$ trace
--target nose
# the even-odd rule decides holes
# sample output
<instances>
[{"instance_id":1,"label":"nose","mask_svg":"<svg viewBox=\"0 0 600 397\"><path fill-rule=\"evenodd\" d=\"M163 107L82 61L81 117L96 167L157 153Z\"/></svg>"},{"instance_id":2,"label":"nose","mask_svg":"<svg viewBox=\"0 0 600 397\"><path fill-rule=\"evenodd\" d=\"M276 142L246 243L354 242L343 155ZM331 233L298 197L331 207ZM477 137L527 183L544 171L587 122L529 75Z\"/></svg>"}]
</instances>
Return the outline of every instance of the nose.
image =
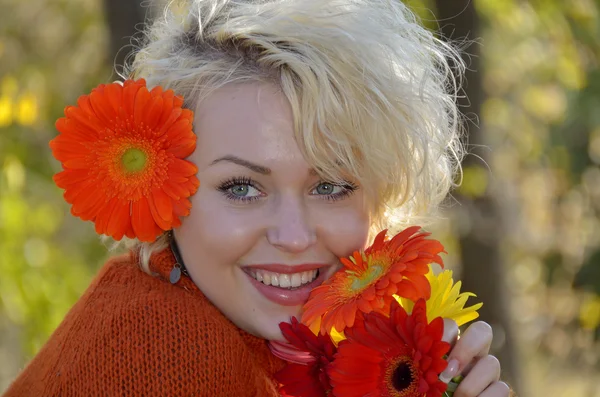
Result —
<instances>
[{"instance_id":1,"label":"nose","mask_svg":"<svg viewBox=\"0 0 600 397\"><path fill-rule=\"evenodd\" d=\"M270 244L285 252L294 253L299 253L304 251L316 243L316 231L312 224L307 210L303 202L297 199L282 199L278 206L273 217L273 222L271 226L267 231L267 238Z\"/></svg>"}]
</instances>

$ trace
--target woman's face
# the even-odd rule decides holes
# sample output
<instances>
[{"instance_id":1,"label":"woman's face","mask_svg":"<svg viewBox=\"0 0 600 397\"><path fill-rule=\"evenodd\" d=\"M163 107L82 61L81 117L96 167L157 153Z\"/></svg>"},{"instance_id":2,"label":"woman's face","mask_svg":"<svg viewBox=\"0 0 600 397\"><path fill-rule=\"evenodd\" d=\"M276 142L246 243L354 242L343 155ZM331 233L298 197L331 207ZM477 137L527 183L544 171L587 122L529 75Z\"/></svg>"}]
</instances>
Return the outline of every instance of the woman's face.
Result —
<instances>
[{"instance_id":1,"label":"woman's face","mask_svg":"<svg viewBox=\"0 0 600 397\"><path fill-rule=\"evenodd\" d=\"M337 186L321 179L304 159L294 138L292 112L288 102L275 86L257 83L224 86L195 108L195 128L198 138L196 150L189 159L197 165L200 188L191 199L191 212L174 234L191 277L200 290L237 326L254 335L273 340L282 340L278 324L299 315L311 289L321 284L339 268L339 257L348 255L366 244L370 218L363 202L362 190L351 181L343 186Z\"/></svg>"}]
</instances>

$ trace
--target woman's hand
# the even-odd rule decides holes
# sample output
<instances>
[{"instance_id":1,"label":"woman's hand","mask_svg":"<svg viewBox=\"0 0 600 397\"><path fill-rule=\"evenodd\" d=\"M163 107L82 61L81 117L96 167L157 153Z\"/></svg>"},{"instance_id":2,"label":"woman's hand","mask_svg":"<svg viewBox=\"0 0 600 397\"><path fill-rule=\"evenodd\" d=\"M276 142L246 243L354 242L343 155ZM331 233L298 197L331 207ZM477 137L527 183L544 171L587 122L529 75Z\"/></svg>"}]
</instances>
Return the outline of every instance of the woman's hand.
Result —
<instances>
[{"instance_id":1,"label":"woman's hand","mask_svg":"<svg viewBox=\"0 0 600 397\"><path fill-rule=\"evenodd\" d=\"M453 345L448 358L448 368L440 375L440 379L445 382L449 382L455 376L460 375L464 376L455 392L453 397L509 397L510 389L506 383L500 381L501 366L497 358L489 354L493 336L491 326L483 321L476 322L469 326L462 336L458 340L458 326L453 320L444 319L444 335L443 340Z\"/></svg>"}]
</instances>

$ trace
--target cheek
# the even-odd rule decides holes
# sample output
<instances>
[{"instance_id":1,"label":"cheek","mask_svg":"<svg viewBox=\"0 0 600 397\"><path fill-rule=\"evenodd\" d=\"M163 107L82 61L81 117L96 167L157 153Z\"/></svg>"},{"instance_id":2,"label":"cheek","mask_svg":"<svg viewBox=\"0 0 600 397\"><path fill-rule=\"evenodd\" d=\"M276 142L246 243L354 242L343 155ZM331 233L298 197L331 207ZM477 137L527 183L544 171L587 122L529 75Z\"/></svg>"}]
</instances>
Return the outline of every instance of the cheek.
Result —
<instances>
[{"instance_id":1,"label":"cheek","mask_svg":"<svg viewBox=\"0 0 600 397\"><path fill-rule=\"evenodd\" d=\"M249 212L237 211L224 203L222 198L211 194L197 194L192 201L192 207L190 215L183 220L176 236L180 242L182 254L189 259L191 266L200 266L201 263L219 265L233 264L256 244L261 235L262 226L253 214ZM197 261L198 257L204 257L203 261Z\"/></svg>"},{"instance_id":2,"label":"cheek","mask_svg":"<svg viewBox=\"0 0 600 397\"><path fill-rule=\"evenodd\" d=\"M320 216L319 229L322 240L329 250L338 257L345 257L351 255L354 251L365 248L368 240L370 224L370 218L367 211L359 208L350 208L331 211L324 211Z\"/></svg>"}]
</instances>

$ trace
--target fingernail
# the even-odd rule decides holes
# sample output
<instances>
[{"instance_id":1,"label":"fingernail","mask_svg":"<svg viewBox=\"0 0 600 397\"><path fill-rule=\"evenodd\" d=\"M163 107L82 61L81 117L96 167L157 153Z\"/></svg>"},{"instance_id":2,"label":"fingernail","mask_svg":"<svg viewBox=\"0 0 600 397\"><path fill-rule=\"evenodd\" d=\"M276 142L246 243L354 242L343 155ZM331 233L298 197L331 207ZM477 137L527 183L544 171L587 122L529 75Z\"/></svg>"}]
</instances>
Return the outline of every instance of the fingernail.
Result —
<instances>
[{"instance_id":1,"label":"fingernail","mask_svg":"<svg viewBox=\"0 0 600 397\"><path fill-rule=\"evenodd\" d=\"M448 383L458 374L459 366L459 362L455 359L451 359L448 363L448 364L445 370L440 374L439 378L442 382L447 383Z\"/></svg>"}]
</instances>

